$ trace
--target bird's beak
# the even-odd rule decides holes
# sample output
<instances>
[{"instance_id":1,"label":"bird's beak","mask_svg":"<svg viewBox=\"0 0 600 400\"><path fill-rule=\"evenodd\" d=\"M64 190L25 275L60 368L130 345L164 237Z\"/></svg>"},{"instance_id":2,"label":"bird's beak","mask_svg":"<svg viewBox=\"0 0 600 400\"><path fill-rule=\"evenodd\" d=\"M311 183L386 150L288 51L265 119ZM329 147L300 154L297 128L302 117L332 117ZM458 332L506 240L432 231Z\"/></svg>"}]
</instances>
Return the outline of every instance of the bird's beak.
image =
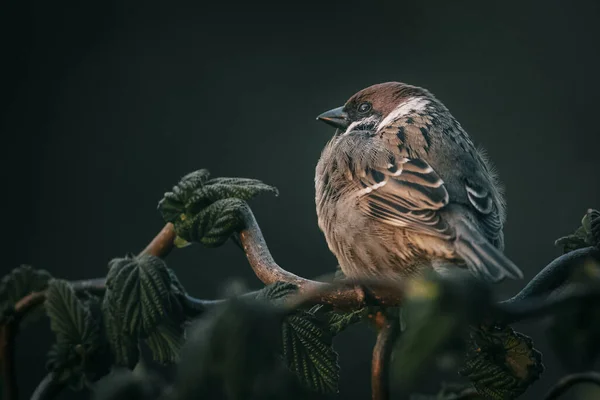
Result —
<instances>
[{"instance_id":1,"label":"bird's beak","mask_svg":"<svg viewBox=\"0 0 600 400\"><path fill-rule=\"evenodd\" d=\"M317 119L326 123L336 128L345 130L349 125L349 121L347 113L343 111L343 106L325 112L317 117Z\"/></svg>"}]
</instances>

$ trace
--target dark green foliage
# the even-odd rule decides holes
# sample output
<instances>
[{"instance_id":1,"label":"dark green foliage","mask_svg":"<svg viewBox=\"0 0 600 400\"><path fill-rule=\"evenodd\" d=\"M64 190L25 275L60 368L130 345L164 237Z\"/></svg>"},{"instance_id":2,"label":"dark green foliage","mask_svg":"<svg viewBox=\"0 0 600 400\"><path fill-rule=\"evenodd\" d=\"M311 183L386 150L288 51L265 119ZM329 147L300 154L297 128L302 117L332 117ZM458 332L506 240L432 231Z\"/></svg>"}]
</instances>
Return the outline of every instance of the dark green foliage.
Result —
<instances>
[{"instance_id":1,"label":"dark green foliage","mask_svg":"<svg viewBox=\"0 0 600 400\"><path fill-rule=\"evenodd\" d=\"M12 271L0 284L0 307L6 323L15 303L31 292L47 289L45 307L56 342L49 354L50 378L78 389L107 375L110 367L121 366L132 370L140 360L139 347L146 344L156 362L168 364L181 360L172 392L166 389L162 381L146 373L123 372L108 376L96 399L235 400L316 399L337 393L339 376L338 356L332 347L332 338L376 309L398 324L398 308L373 307L343 313L327 305L318 305L308 309L291 309L289 298L297 293L297 285L280 282L268 286L256 293L225 301L208 302L188 296L172 270L159 258L143 254L112 260L109 266L104 297L100 299L85 292L77 293L68 282L52 279L48 273L23 266ZM493 400L511 400L522 394L544 372L540 353L534 349L530 338L514 331L507 325L493 325L492 320L511 321L548 312L546 299L536 297L545 289L563 288L571 263L562 263L568 256L557 260L557 265L547 267L518 295L503 304L492 303L490 288L466 273L448 277L428 276L408 282L401 313L402 333L394 345L390 380L402 394L406 395L435 359L450 352L453 362L467 355L460 373L471 381L469 386L445 387L432 399L447 400L465 397ZM200 170L185 176L160 202L158 207L164 219L174 224L179 246L194 241L209 247L219 246L245 226L251 215L246 201L263 192L277 193L276 189L257 180L240 178L210 178L208 170ZM559 309L553 309L549 334L557 355L568 368L575 370L591 368L600 352L600 314L596 305L574 296ZM589 246L600 247L600 211L588 210L578 231L557 241L565 252ZM590 261L568 279L572 293L600 293L600 266ZM191 316L199 317L186 341L185 328ZM595 249L581 250L584 255L594 254Z\"/></svg>"},{"instance_id":2,"label":"dark green foliage","mask_svg":"<svg viewBox=\"0 0 600 400\"><path fill-rule=\"evenodd\" d=\"M360 309L348 312L343 312L331 311L326 314L328 328L332 335L336 335L340 333L348 327L362 320L367 316L368 312L367 308Z\"/></svg>"},{"instance_id":3,"label":"dark green foliage","mask_svg":"<svg viewBox=\"0 0 600 400\"><path fill-rule=\"evenodd\" d=\"M184 329L182 325L177 325L161 324L147 337L146 342L152 353L154 360L160 363L165 364L173 363L179 360L179 352L184 340Z\"/></svg>"},{"instance_id":4,"label":"dark green foliage","mask_svg":"<svg viewBox=\"0 0 600 400\"><path fill-rule=\"evenodd\" d=\"M111 260L107 277L107 288L102 306L106 321L106 331L117 365L133 368L138 360L138 339L145 339L156 360L163 363L170 363L178 360L178 352L184 337L183 326L186 320L177 297L185 292L174 274L161 259L153 256L144 255L139 257L128 257Z\"/></svg>"},{"instance_id":5,"label":"dark green foliage","mask_svg":"<svg viewBox=\"0 0 600 400\"><path fill-rule=\"evenodd\" d=\"M338 355L332 347L332 336L328 328L327 324L309 312L302 312L295 315L290 316L283 322L283 356L286 364L298 377L303 385L319 393L336 393L338 389L339 372Z\"/></svg>"},{"instance_id":6,"label":"dark green foliage","mask_svg":"<svg viewBox=\"0 0 600 400\"><path fill-rule=\"evenodd\" d=\"M287 317L282 324L282 355L286 365L298 378L303 386L318 393L334 393L338 392L339 367L337 361L338 355L332 347L333 336L324 313L318 315L319 307L314 307L309 311L299 310L294 314ZM290 283L278 282L266 287L257 294L256 299L269 302L273 304L281 304L286 297L296 292L296 286Z\"/></svg>"},{"instance_id":7,"label":"dark green foliage","mask_svg":"<svg viewBox=\"0 0 600 400\"><path fill-rule=\"evenodd\" d=\"M241 227L242 220L240 214L246 206L246 201L261 193L266 192L277 194L277 189L254 179L238 178L217 178L209 179L209 174L207 170L200 170L187 175L170 191L165 194L158 207L165 221L174 223L178 237L186 242L197 241L208 247L216 247L222 244Z\"/></svg>"},{"instance_id":8,"label":"dark green foliage","mask_svg":"<svg viewBox=\"0 0 600 400\"><path fill-rule=\"evenodd\" d=\"M105 300L102 307L103 311L106 335L114 361L114 365L133 369L137 363L139 359L138 339L124 333L122 318L117 314L115 309L111 307L105 296Z\"/></svg>"},{"instance_id":9,"label":"dark green foliage","mask_svg":"<svg viewBox=\"0 0 600 400\"><path fill-rule=\"evenodd\" d=\"M85 303L79 299L68 282L61 280L52 280L47 289L45 305L46 312L50 320L50 326L56 337L56 342L49 354L48 369L53 372L59 382L65 382L77 389L103 375L108 369L110 360L105 357L106 346L101 333L101 322L99 313L94 315L92 309L94 300L90 299Z\"/></svg>"},{"instance_id":10,"label":"dark green foliage","mask_svg":"<svg viewBox=\"0 0 600 400\"><path fill-rule=\"evenodd\" d=\"M284 300L287 296L295 294L297 290L297 286L291 283L281 282L277 282L267 286L258 292L256 296L256 300L274 302L278 300Z\"/></svg>"},{"instance_id":11,"label":"dark green foliage","mask_svg":"<svg viewBox=\"0 0 600 400\"><path fill-rule=\"evenodd\" d=\"M240 213L243 208L247 206L243 200L232 198L228 198L217 201L189 217L183 217L182 220L175 222L175 228L178 236L187 242L198 242L208 247L217 247L221 245L231 237L231 235L241 229L243 222Z\"/></svg>"},{"instance_id":12,"label":"dark green foliage","mask_svg":"<svg viewBox=\"0 0 600 400\"><path fill-rule=\"evenodd\" d=\"M509 326L499 327L480 326L471 329L470 340L465 365L460 371L461 375L468 377L479 393L486 399L499 400L509 400L514 399L524 392L532 383L538 379L544 370L540 352L533 348L532 340L528 337L512 330Z\"/></svg>"},{"instance_id":13,"label":"dark green foliage","mask_svg":"<svg viewBox=\"0 0 600 400\"><path fill-rule=\"evenodd\" d=\"M585 247L592 246L600 247L600 212L597 210L589 209L582 219L581 225L574 233L558 239L554 244L558 246L562 246L564 254L565 253Z\"/></svg>"},{"instance_id":14,"label":"dark green foliage","mask_svg":"<svg viewBox=\"0 0 600 400\"><path fill-rule=\"evenodd\" d=\"M34 269L30 266L26 265L22 265L14 269L1 280L0 285L0 317L10 311L17 302L24 297L33 292L44 290L47 286L51 276L47 271ZM21 321L22 324L30 321L43 314L40 312L32 312L27 315L25 320Z\"/></svg>"},{"instance_id":15,"label":"dark green foliage","mask_svg":"<svg viewBox=\"0 0 600 400\"><path fill-rule=\"evenodd\" d=\"M116 309L116 313L121 316L127 323L122 327L125 334L142 337L146 337L166 315L171 307L171 277L164 262L158 257L145 255L140 257L117 259L111 261L106 283L107 287L106 299L111 302L112 307Z\"/></svg>"},{"instance_id":16,"label":"dark green foliage","mask_svg":"<svg viewBox=\"0 0 600 400\"><path fill-rule=\"evenodd\" d=\"M230 400L297 398L292 396L298 393L294 377L290 374L282 363L279 354L281 339L281 323L286 313L280 308L261 301L232 299L205 314L190 330L189 336L182 352L182 357L174 387L173 398L178 400L197 399L226 399Z\"/></svg>"},{"instance_id":17,"label":"dark green foliage","mask_svg":"<svg viewBox=\"0 0 600 400\"><path fill-rule=\"evenodd\" d=\"M367 317L370 311L370 309L366 307L361 309L344 312L334 310L331 306L325 305L317 305L310 309L310 312L318 316L321 320L325 321L330 333L334 336L340 333L348 327L361 321Z\"/></svg>"},{"instance_id":18,"label":"dark green foliage","mask_svg":"<svg viewBox=\"0 0 600 400\"><path fill-rule=\"evenodd\" d=\"M449 349L460 351L469 325L478 321L484 316L492 304L488 288L466 273L444 279L434 276L412 281L408 286L407 297L402 309L407 328L395 345L392 369L392 380L401 392L408 393L418 376L430 365L437 355Z\"/></svg>"}]
</instances>

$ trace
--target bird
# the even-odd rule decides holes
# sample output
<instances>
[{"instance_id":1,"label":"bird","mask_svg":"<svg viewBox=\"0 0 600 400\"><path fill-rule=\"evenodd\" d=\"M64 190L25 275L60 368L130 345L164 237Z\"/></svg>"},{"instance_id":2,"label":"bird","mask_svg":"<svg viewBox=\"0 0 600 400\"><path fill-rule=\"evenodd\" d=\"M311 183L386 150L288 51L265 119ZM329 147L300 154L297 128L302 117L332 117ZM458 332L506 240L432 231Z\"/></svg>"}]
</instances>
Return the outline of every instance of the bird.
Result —
<instances>
[{"instance_id":1,"label":"bird","mask_svg":"<svg viewBox=\"0 0 600 400\"><path fill-rule=\"evenodd\" d=\"M323 149L315 173L316 206L319 228L323 231L329 248L336 257L343 275L349 278L379 278L402 279L421 275L432 270L442 275L454 272L469 272L477 278L487 282L500 282L506 278L519 279L523 277L521 270L503 253L504 244L503 227L506 217L506 208L501 185L496 172L484 151L476 146L463 128L442 102L426 89L399 82L386 82L367 87L354 94L344 105L321 114L316 119L336 128L335 134Z\"/></svg>"}]
</instances>

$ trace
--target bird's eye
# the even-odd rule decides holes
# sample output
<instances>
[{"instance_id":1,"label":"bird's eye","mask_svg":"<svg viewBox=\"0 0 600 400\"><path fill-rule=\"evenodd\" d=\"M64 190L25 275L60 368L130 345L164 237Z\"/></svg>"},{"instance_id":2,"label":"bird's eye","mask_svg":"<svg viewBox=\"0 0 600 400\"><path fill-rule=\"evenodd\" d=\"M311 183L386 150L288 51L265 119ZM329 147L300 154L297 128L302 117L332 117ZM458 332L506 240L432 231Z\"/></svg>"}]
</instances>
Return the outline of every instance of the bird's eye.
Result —
<instances>
[{"instance_id":1,"label":"bird's eye","mask_svg":"<svg viewBox=\"0 0 600 400\"><path fill-rule=\"evenodd\" d=\"M367 102L362 102L358 107L358 111L360 114L364 114L368 112L372 109L372 107L371 103Z\"/></svg>"}]
</instances>

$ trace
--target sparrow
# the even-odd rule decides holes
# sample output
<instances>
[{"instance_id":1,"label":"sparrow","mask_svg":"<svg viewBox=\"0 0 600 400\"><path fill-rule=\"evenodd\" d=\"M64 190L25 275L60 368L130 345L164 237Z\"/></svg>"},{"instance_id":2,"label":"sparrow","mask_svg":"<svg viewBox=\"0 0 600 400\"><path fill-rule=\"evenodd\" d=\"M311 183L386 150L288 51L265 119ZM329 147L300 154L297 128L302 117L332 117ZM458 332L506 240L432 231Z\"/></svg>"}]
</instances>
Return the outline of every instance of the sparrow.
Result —
<instances>
[{"instance_id":1,"label":"sparrow","mask_svg":"<svg viewBox=\"0 0 600 400\"><path fill-rule=\"evenodd\" d=\"M317 119L337 128L335 135L326 145L317 164L315 180L318 223L345 276L350 278L367 277L402 278L417 275L432 269L442 274L466 269L481 280L497 282L507 278L517 279L523 276L519 268L503 254L504 240L502 231L506 216L503 192L493 167L447 108L426 89L397 82L388 82L367 87L352 96L344 105L321 114Z\"/></svg>"}]
</instances>

